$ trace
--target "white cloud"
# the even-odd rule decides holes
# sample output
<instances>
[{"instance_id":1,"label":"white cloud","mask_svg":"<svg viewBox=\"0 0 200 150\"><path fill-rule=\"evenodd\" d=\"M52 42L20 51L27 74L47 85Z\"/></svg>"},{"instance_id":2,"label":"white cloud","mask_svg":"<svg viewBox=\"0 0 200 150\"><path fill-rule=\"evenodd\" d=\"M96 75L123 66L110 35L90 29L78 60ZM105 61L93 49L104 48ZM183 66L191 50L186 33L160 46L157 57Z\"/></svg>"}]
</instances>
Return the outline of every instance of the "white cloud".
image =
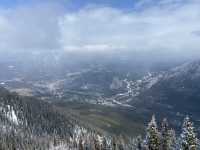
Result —
<instances>
[{"instance_id":1,"label":"white cloud","mask_svg":"<svg viewBox=\"0 0 200 150\"><path fill-rule=\"evenodd\" d=\"M171 0L163 0L158 3L158 5L145 7L149 3L153 0L144 0L136 5L136 10L126 12L123 10L113 8L97 7L93 7L83 8L79 11L71 12L66 11L65 13L61 12L58 6L47 5L17 8L13 10L4 10L0 11L0 50L6 49L11 50L31 50L35 49L44 50L54 49L68 51L121 51L125 50L138 51L155 51L182 52L186 53L199 52L200 42L199 29L200 31L200 2L196 0L191 0L184 3L180 0L173 1ZM142 8L144 9L137 10L137 9Z\"/></svg>"},{"instance_id":2,"label":"white cloud","mask_svg":"<svg viewBox=\"0 0 200 150\"><path fill-rule=\"evenodd\" d=\"M30 50L53 49L57 49L60 45L59 46L60 31L59 33L58 19L60 15L59 11L58 6L50 4L40 4L42 5L27 6L19 7L12 9L13 10L9 9L0 10L0 50L15 51L23 50L27 51Z\"/></svg>"},{"instance_id":3,"label":"white cloud","mask_svg":"<svg viewBox=\"0 0 200 150\"><path fill-rule=\"evenodd\" d=\"M126 49L134 51L145 51L158 50L181 52L185 52L200 51L199 46L200 48L200 37L193 33L200 30L200 2L191 1L191 3L182 4L177 7L178 0L175 5L169 0L165 0L161 4L167 3L166 7L153 7L147 8L142 11L125 12L118 9L110 8L88 8L81 10L78 12L66 14L64 18L60 22L62 38L61 39L62 46L68 50L72 47L74 47L74 50L88 50L87 45L92 45L89 49L98 50L121 50Z\"/></svg>"}]
</instances>

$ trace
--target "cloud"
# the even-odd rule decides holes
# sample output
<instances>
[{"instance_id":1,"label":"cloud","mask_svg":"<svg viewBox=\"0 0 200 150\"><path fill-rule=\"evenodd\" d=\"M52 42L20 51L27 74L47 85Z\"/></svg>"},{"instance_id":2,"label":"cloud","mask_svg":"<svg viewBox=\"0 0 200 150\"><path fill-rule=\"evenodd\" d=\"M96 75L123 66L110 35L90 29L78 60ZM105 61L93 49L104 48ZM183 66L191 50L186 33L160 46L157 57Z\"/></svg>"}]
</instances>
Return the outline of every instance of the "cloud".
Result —
<instances>
[{"instance_id":1,"label":"cloud","mask_svg":"<svg viewBox=\"0 0 200 150\"><path fill-rule=\"evenodd\" d=\"M193 32L200 29L200 3L196 1L192 1L189 3L180 3L180 0L174 1L168 0L164 0L157 5L148 7L140 11L133 11L125 12L121 10L113 8L100 8L96 7L83 9L78 12L70 13L66 14L62 20L60 20L61 38L63 49L70 50L70 48L74 50L85 50L92 49L93 51L97 50L121 50L144 51L158 51L181 52L185 52L192 53L192 51L199 51L200 44L199 37L192 35ZM139 5L144 5L144 3Z\"/></svg>"},{"instance_id":2,"label":"cloud","mask_svg":"<svg viewBox=\"0 0 200 150\"><path fill-rule=\"evenodd\" d=\"M1 9L0 12L0 51L4 50L7 51L26 51L41 50L58 49L60 45L59 46L59 41L60 35L58 21L61 14L59 9L61 8L58 5L50 3L46 3L44 4L39 4L41 5L34 4L30 6L21 6L11 9Z\"/></svg>"},{"instance_id":3,"label":"cloud","mask_svg":"<svg viewBox=\"0 0 200 150\"><path fill-rule=\"evenodd\" d=\"M151 0L140 0L132 10L127 11L116 8L106 7L90 6L85 8L81 8L77 11L71 12L67 10L60 10L60 5L45 4L43 5L27 6L10 10L0 10L0 50L6 49L11 50L24 50L28 51L39 50L50 50L84 52L109 51L155 51L153 52L160 51L172 53L198 53L200 45L199 39L200 21L200 2L196 0L160 0L155 3L157 1Z\"/></svg>"}]
</instances>

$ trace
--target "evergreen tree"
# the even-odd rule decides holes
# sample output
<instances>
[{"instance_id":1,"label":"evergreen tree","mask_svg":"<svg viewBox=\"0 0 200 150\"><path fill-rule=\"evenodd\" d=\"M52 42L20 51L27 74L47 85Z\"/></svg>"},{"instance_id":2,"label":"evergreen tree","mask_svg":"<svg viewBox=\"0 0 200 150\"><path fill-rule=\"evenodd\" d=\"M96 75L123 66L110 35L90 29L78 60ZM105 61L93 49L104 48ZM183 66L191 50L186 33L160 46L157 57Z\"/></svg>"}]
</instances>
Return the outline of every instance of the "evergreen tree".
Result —
<instances>
[{"instance_id":1,"label":"evergreen tree","mask_svg":"<svg viewBox=\"0 0 200 150\"><path fill-rule=\"evenodd\" d=\"M119 140L118 149L119 150L124 150L124 142L122 137L120 135L118 142Z\"/></svg>"},{"instance_id":2,"label":"evergreen tree","mask_svg":"<svg viewBox=\"0 0 200 150\"><path fill-rule=\"evenodd\" d=\"M169 128L167 119L165 119L167 118L163 119L161 126L161 137L162 135L161 140L161 144L162 150L170 150L172 145L172 136L170 131Z\"/></svg>"},{"instance_id":3,"label":"evergreen tree","mask_svg":"<svg viewBox=\"0 0 200 150\"><path fill-rule=\"evenodd\" d=\"M79 150L84 150L83 142L82 138L80 138L79 143Z\"/></svg>"},{"instance_id":4,"label":"evergreen tree","mask_svg":"<svg viewBox=\"0 0 200 150\"><path fill-rule=\"evenodd\" d=\"M169 132L169 133L171 140L170 146L170 150L175 150L180 149L180 145L176 137L176 134L174 129L170 129Z\"/></svg>"},{"instance_id":5,"label":"evergreen tree","mask_svg":"<svg viewBox=\"0 0 200 150\"><path fill-rule=\"evenodd\" d=\"M160 148L160 134L157 128L157 125L154 114L152 117L152 119L148 125L147 130L146 140L149 150L159 150Z\"/></svg>"},{"instance_id":6,"label":"evergreen tree","mask_svg":"<svg viewBox=\"0 0 200 150\"><path fill-rule=\"evenodd\" d=\"M113 137L112 142L112 150L117 150L117 146L116 137Z\"/></svg>"},{"instance_id":7,"label":"evergreen tree","mask_svg":"<svg viewBox=\"0 0 200 150\"><path fill-rule=\"evenodd\" d=\"M103 136L102 147L101 149L103 150L107 150L107 139L104 137Z\"/></svg>"},{"instance_id":8,"label":"evergreen tree","mask_svg":"<svg viewBox=\"0 0 200 150\"><path fill-rule=\"evenodd\" d=\"M142 141L143 143L142 139L141 135L140 137L139 135L137 138L137 150L142 150L143 145Z\"/></svg>"},{"instance_id":9,"label":"evergreen tree","mask_svg":"<svg viewBox=\"0 0 200 150\"><path fill-rule=\"evenodd\" d=\"M181 142L182 148L184 150L197 150L197 139L196 135L194 131L193 123L190 120L188 116L184 119L184 120L182 128L181 138Z\"/></svg>"},{"instance_id":10,"label":"evergreen tree","mask_svg":"<svg viewBox=\"0 0 200 150\"><path fill-rule=\"evenodd\" d=\"M94 139L94 144L95 150L100 150L100 144L98 140L97 139L99 138L96 137L95 141Z\"/></svg>"}]
</instances>

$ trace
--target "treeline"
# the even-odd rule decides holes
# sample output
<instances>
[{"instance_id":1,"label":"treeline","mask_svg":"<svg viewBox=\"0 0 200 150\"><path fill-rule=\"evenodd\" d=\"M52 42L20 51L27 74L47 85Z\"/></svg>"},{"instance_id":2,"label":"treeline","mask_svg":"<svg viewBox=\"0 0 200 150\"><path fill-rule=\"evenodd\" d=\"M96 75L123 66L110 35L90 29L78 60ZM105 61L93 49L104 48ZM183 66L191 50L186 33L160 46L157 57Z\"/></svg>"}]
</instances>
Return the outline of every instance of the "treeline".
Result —
<instances>
[{"instance_id":1,"label":"treeline","mask_svg":"<svg viewBox=\"0 0 200 150\"><path fill-rule=\"evenodd\" d=\"M154 115L146 128L146 133L144 137L140 136L136 138L132 138L123 136L111 136L100 133L94 131L90 131L84 128L79 126L74 126L71 136L61 137L57 133L49 135L48 133L42 133L40 136L36 135L31 131L33 129L26 130L17 128L13 126L9 126L8 124L1 124L0 137L0 150L200 150L199 141L195 133L195 129L192 122L190 120L188 116L184 119L180 135L176 135L174 130L169 127L167 119L163 119L163 120L160 126L157 125Z\"/></svg>"},{"instance_id":2,"label":"treeline","mask_svg":"<svg viewBox=\"0 0 200 150\"><path fill-rule=\"evenodd\" d=\"M182 126L180 135L176 135L174 129L170 128L167 119L163 119L163 120L160 126L158 128L156 121L155 116L152 116L152 118L148 125L146 129L146 134L142 139L142 136L138 136L137 138L129 138L121 136L117 137L99 137L99 135L95 135L92 139L88 140L86 135L82 134L79 139L78 142L74 148L72 145L72 147L68 149L75 150L200 150L200 145L199 140L195 132L195 129L192 122L188 116L184 119ZM75 142L77 142L76 139Z\"/></svg>"},{"instance_id":3,"label":"treeline","mask_svg":"<svg viewBox=\"0 0 200 150\"><path fill-rule=\"evenodd\" d=\"M163 120L160 126L157 125L155 117L153 116L147 127L145 136L139 136L136 138L132 138L124 136L117 136L111 135L90 127L86 124L80 123L79 119L70 115L63 114L56 108L48 103L35 99L36 98L21 97L6 90L0 88L0 150L200 150L198 137L195 132L195 129L191 121L188 116L184 119L180 135L177 135L173 129L169 127L167 119Z\"/></svg>"},{"instance_id":4,"label":"treeline","mask_svg":"<svg viewBox=\"0 0 200 150\"><path fill-rule=\"evenodd\" d=\"M161 122L160 131L159 129L156 122L155 116L152 116L152 118L147 127L146 131L146 135L144 139L143 139L140 137L138 137L137 142L137 149L140 150L199 150L200 148L199 141L195 132L195 129L192 122L188 116L184 119L180 135L176 135L175 132L175 130L169 127L167 119L163 119L162 124Z\"/></svg>"}]
</instances>

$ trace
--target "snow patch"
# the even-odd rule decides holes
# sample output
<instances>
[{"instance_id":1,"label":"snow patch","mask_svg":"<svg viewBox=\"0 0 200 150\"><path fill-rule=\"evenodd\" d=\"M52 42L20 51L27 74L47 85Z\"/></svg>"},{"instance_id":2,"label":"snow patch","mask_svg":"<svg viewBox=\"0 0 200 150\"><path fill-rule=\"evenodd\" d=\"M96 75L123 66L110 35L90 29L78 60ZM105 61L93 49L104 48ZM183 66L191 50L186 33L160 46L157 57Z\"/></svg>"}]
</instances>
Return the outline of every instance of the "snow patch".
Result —
<instances>
[{"instance_id":1,"label":"snow patch","mask_svg":"<svg viewBox=\"0 0 200 150\"><path fill-rule=\"evenodd\" d=\"M8 105L5 105L0 107L0 111L4 117L6 117L7 120L16 125L19 125L20 123L20 121L15 110L14 110L12 106ZM27 124L26 121L25 124Z\"/></svg>"},{"instance_id":2,"label":"snow patch","mask_svg":"<svg viewBox=\"0 0 200 150\"><path fill-rule=\"evenodd\" d=\"M9 121L13 122L14 124L19 125L19 121L15 111L14 112L13 106L12 108L9 104L8 106L7 104L8 112L6 112L5 116L7 117Z\"/></svg>"}]
</instances>

